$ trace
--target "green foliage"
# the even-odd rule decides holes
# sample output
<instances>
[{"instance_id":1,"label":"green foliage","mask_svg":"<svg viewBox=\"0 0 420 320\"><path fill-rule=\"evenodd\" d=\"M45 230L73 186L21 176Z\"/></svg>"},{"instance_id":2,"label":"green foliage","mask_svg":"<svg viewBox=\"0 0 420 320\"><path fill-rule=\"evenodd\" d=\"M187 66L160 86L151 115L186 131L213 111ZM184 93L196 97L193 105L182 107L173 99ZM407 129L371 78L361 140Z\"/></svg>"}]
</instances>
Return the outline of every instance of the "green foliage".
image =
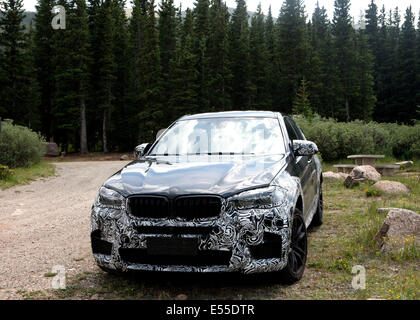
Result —
<instances>
[{"instance_id":1,"label":"green foliage","mask_svg":"<svg viewBox=\"0 0 420 320\"><path fill-rule=\"evenodd\" d=\"M231 48L230 53L230 59L232 75L232 105L234 109L244 110L250 106L249 96L250 90L250 80L249 75L250 71L249 50L249 26L248 22L249 16L247 10L246 2L243 0L236 0L237 6L231 17L229 39Z\"/></svg>"},{"instance_id":2,"label":"green foliage","mask_svg":"<svg viewBox=\"0 0 420 320\"><path fill-rule=\"evenodd\" d=\"M382 193L381 191L377 189L372 187L373 186L369 186L363 191L365 191L366 197L377 197L382 195Z\"/></svg>"},{"instance_id":3,"label":"green foliage","mask_svg":"<svg viewBox=\"0 0 420 320\"><path fill-rule=\"evenodd\" d=\"M1 165L0 163L0 179L4 180L8 178L13 175L13 170L9 169L9 167L4 165Z\"/></svg>"},{"instance_id":4,"label":"green foliage","mask_svg":"<svg viewBox=\"0 0 420 320\"><path fill-rule=\"evenodd\" d=\"M361 121L354 121L347 123L341 122L331 119L321 118L317 116L311 121L302 117L295 117L296 121L304 133L306 138L316 143L319 147L322 158L326 161L333 161L345 158L351 154L383 154L395 157L399 159L412 159L420 157L419 147L420 135L420 125L410 126L394 124L381 124L373 122L365 123Z\"/></svg>"},{"instance_id":5,"label":"green foliage","mask_svg":"<svg viewBox=\"0 0 420 320\"><path fill-rule=\"evenodd\" d=\"M6 0L0 2L0 107L0 113L3 118L7 118L14 119L16 123L32 127L36 124L37 94L37 89L32 68L33 68L32 38L32 33L26 34L23 24L23 20L25 17L22 0Z\"/></svg>"},{"instance_id":6,"label":"green foliage","mask_svg":"<svg viewBox=\"0 0 420 320\"><path fill-rule=\"evenodd\" d=\"M309 99L309 95L307 89L307 83L305 78L303 78L301 84L301 86L293 104L293 113L302 115L310 121L312 120L313 114L310 103Z\"/></svg>"},{"instance_id":7,"label":"green foliage","mask_svg":"<svg viewBox=\"0 0 420 320\"><path fill-rule=\"evenodd\" d=\"M12 121L4 121L2 124L2 131L0 134L0 163L11 168L22 167L26 167L32 164L39 163L41 160L45 150L43 143L45 142L42 137L38 134L25 127L13 124Z\"/></svg>"},{"instance_id":8,"label":"green foliage","mask_svg":"<svg viewBox=\"0 0 420 320\"><path fill-rule=\"evenodd\" d=\"M317 5L309 21L303 0L283 0L280 12L265 16L260 8L247 8L246 0L236 0L236 7L231 15L225 2L220 0L197 0L191 9L186 11L173 0L133 0L131 18L126 17L127 0L88 0L87 8L83 0L38 0L34 32L25 32L22 22L24 18L21 0L3 0L0 24L0 116L30 127L58 143L63 151L129 151L138 143L153 140L157 131L185 114L215 111L258 109L310 115L309 108L322 117L345 121L362 120L368 124L353 123L348 126L321 121L318 128L308 128L325 146L333 148L327 158L335 159L349 151L382 152L404 158L416 157L419 153L418 134L412 129L394 130L393 125L380 125L369 121L415 124L419 122L420 22L415 29L415 13L410 9L406 9L402 18L398 9L388 11L384 6L379 10L374 0L366 4L366 29L355 29L350 14L351 0L335 0L333 16L328 17L326 9ZM52 8L56 3L66 7L67 25L65 30L51 29ZM331 139L328 135L328 129L336 133ZM250 16L248 9L255 12Z\"/></svg>"},{"instance_id":9,"label":"green foliage","mask_svg":"<svg viewBox=\"0 0 420 320\"><path fill-rule=\"evenodd\" d=\"M304 10L304 5L302 0L285 0L281 8L279 17L276 23L277 43L276 51L279 62L279 71L277 75L278 87L277 89L278 93L273 101L276 107L283 112L288 113L292 112L293 101L297 94L300 84L301 79L306 75L309 59L309 47L305 13Z\"/></svg>"}]
</instances>

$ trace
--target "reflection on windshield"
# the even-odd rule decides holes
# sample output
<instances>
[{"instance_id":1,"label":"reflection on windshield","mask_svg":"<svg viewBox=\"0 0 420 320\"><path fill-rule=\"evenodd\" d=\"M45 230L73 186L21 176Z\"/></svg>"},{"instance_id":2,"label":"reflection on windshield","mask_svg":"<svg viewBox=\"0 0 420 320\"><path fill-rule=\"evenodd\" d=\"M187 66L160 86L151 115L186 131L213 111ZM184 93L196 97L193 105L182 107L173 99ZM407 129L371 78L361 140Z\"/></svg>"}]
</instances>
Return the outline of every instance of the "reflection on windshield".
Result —
<instances>
[{"instance_id":1,"label":"reflection on windshield","mask_svg":"<svg viewBox=\"0 0 420 320\"><path fill-rule=\"evenodd\" d=\"M285 150L278 120L273 118L215 118L212 119L181 120L174 124L158 142L150 153L151 156L189 155L265 155L284 154Z\"/></svg>"}]
</instances>

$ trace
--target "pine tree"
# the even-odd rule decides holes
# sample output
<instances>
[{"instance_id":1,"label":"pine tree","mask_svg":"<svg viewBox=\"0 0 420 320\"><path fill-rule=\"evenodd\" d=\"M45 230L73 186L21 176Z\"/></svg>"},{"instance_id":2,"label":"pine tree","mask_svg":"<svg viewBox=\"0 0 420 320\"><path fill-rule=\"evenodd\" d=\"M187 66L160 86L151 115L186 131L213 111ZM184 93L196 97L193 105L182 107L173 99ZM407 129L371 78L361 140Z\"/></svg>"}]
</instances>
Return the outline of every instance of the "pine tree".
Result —
<instances>
[{"instance_id":1,"label":"pine tree","mask_svg":"<svg viewBox=\"0 0 420 320\"><path fill-rule=\"evenodd\" d=\"M97 107L102 115L102 145L104 154L109 152L108 130L110 125L110 119L115 98L113 90L116 78L115 75L115 58L113 50L114 27L112 13L111 0L105 0L100 6L97 18L99 27L100 27L99 34L100 40L97 44L100 55L97 62L98 68L98 81L96 94L97 96Z\"/></svg>"},{"instance_id":2,"label":"pine tree","mask_svg":"<svg viewBox=\"0 0 420 320\"><path fill-rule=\"evenodd\" d=\"M303 78L300 87L296 96L293 103L293 114L296 115L302 115L306 118L310 120L312 119L313 115L313 113L311 107L309 98L309 94L307 90L307 83L305 78Z\"/></svg>"},{"instance_id":3,"label":"pine tree","mask_svg":"<svg viewBox=\"0 0 420 320\"><path fill-rule=\"evenodd\" d=\"M379 41L378 14L378 10L377 6L373 0L371 0L368 8L365 12L366 26L365 33L367 36L367 40L371 49L373 57L373 74L375 85L375 92L378 85L378 63L377 59L379 58L379 48L380 44Z\"/></svg>"},{"instance_id":4,"label":"pine tree","mask_svg":"<svg viewBox=\"0 0 420 320\"><path fill-rule=\"evenodd\" d=\"M210 21L209 0L197 0L193 11L194 19L194 49L198 59L196 67L199 74L199 80L200 84L199 89L199 105L201 110L204 111L208 109L209 105L209 69L208 42L210 26Z\"/></svg>"},{"instance_id":5,"label":"pine tree","mask_svg":"<svg viewBox=\"0 0 420 320\"><path fill-rule=\"evenodd\" d=\"M63 6L66 11L66 29L55 30L53 34L53 41L55 54L53 58L54 72L53 71L55 87L52 109L53 119L53 129L54 127L53 137L54 141L61 146L61 150L66 152L73 151L70 147L78 143L75 139L79 125L80 115L79 106L77 102L77 91L80 89L75 84L73 77L73 56L75 48L73 45L73 29L75 16L70 3L64 0L60 0L56 3Z\"/></svg>"},{"instance_id":6,"label":"pine tree","mask_svg":"<svg viewBox=\"0 0 420 320\"><path fill-rule=\"evenodd\" d=\"M0 95L0 108L4 113L3 118L8 118L13 119L15 123L22 124L26 124L26 109L25 98L27 95L25 83L24 69L25 65L25 39L24 26L22 26L22 22L25 16L23 8L23 4L22 0L5 0L0 3L0 77L1 75L0 84L1 88Z\"/></svg>"},{"instance_id":7,"label":"pine tree","mask_svg":"<svg viewBox=\"0 0 420 320\"><path fill-rule=\"evenodd\" d=\"M251 18L250 39L250 92L250 103L252 108L259 109L263 109L268 107L267 95L266 66L268 63L268 56L266 48L265 31L265 18L259 3L256 14Z\"/></svg>"},{"instance_id":8,"label":"pine tree","mask_svg":"<svg viewBox=\"0 0 420 320\"><path fill-rule=\"evenodd\" d=\"M220 0L212 0L210 11L210 29L208 39L208 57L209 79L209 105L212 111L225 111L231 109L230 85L232 77L230 69L229 52L229 35L228 31L229 23L229 14L227 6Z\"/></svg>"},{"instance_id":9,"label":"pine tree","mask_svg":"<svg viewBox=\"0 0 420 320\"><path fill-rule=\"evenodd\" d=\"M163 102L168 102L171 96L173 88L169 85L170 69L170 64L175 58L177 22L176 17L176 9L173 0L162 0L159 11L159 39L160 57L162 73L163 91L162 90L163 98Z\"/></svg>"},{"instance_id":10,"label":"pine tree","mask_svg":"<svg viewBox=\"0 0 420 320\"><path fill-rule=\"evenodd\" d=\"M349 13L350 9L350 0L335 0L334 4L335 8L333 22L332 31L334 38L334 46L336 54L336 58L334 62L338 68L338 86L336 94L338 95L340 106L338 106L338 119L348 121L357 118L357 114L354 113L352 109L355 98L359 89L357 83L356 58L355 37L354 30L352 26L352 19Z\"/></svg>"},{"instance_id":11,"label":"pine tree","mask_svg":"<svg viewBox=\"0 0 420 320\"><path fill-rule=\"evenodd\" d=\"M414 25L414 16L411 6L407 8L405 15L404 22L401 29L401 37L399 49L399 57L400 61L398 79L399 86L398 87L398 103L399 101L398 109L394 110L397 121L404 123L412 123L412 120L417 117L416 110L417 105L416 101L416 97L419 88L416 85L416 54L417 56L416 47L416 31Z\"/></svg>"},{"instance_id":12,"label":"pine tree","mask_svg":"<svg viewBox=\"0 0 420 320\"><path fill-rule=\"evenodd\" d=\"M127 27L127 20L125 12L125 0L111 0L111 14L113 25L112 49L114 60L114 81L112 89L112 94L114 98L113 103L109 132L111 148L121 150L131 150L138 140L134 130L137 126L136 115L136 111L132 109L127 99L129 86L129 73L130 67L129 62L128 43L129 37Z\"/></svg>"},{"instance_id":13,"label":"pine tree","mask_svg":"<svg viewBox=\"0 0 420 320\"><path fill-rule=\"evenodd\" d=\"M23 97L23 103L25 112L25 116L23 119L28 127L34 130L39 131L41 130L41 123L39 114L40 98L40 89L39 84L37 80L36 66L35 59L36 55L34 37L35 39L34 31L32 27L32 23L30 23L28 32L25 39L25 54L23 80L24 80L23 84L27 90L22 91L25 95Z\"/></svg>"},{"instance_id":14,"label":"pine tree","mask_svg":"<svg viewBox=\"0 0 420 320\"><path fill-rule=\"evenodd\" d=\"M358 78L358 90L354 104L353 110L356 111L357 118L367 121L372 120L372 114L374 110L376 101L377 101L374 91L374 78L373 74L374 62L374 58L371 52L371 48L369 45L367 36L362 30L357 33L357 39L356 47L358 51L357 54L357 65L356 63Z\"/></svg>"},{"instance_id":15,"label":"pine tree","mask_svg":"<svg viewBox=\"0 0 420 320\"><path fill-rule=\"evenodd\" d=\"M417 121L420 120L420 89L419 91L420 85L420 9L419 12L417 30L417 46L416 53L417 51L416 62L416 76L417 74L416 81L416 86L417 90L416 101L417 106L416 117Z\"/></svg>"},{"instance_id":16,"label":"pine tree","mask_svg":"<svg viewBox=\"0 0 420 320\"><path fill-rule=\"evenodd\" d=\"M171 114L174 120L188 113L197 113L199 109L198 99L199 85L198 86L199 73L195 67L197 63L198 58L194 50L193 12L187 8L184 23L179 25L179 30L180 36L177 40L176 49L176 60L172 64L171 68L172 72L171 83L174 89L169 104L172 107Z\"/></svg>"},{"instance_id":17,"label":"pine tree","mask_svg":"<svg viewBox=\"0 0 420 320\"><path fill-rule=\"evenodd\" d=\"M160 75L161 69L160 65L159 42L155 14L155 7L154 0L149 1L143 0L135 0L130 26L132 68L131 83L131 102L137 110L137 119L139 122L139 141L154 141L154 136L165 122L164 117L164 113L161 102L161 79Z\"/></svg>"},{"instance_id":18,"label":"pine tree","mask_svg":"<svg viewBox=\"0 0 420 320\"><path fill-rule=\"evenodd\" d=\"M304 10L304 6L302 0L284 0L277 23L278 33L278 49L280 66L279 79L280 88L276 100L276 105L279 105L282 112L289 113L292 111L293 100L297 93L301 80L305 74L308 66L308 44L306 18Z\"/></svg>"},{"instance_id":19,"label":"pine tree","mask_svg":"<svg viewBox=\"0 0 420 320\"><path fill-rule=\"evenodd\" d=\"M267 60L265 68L265 76L267 89L266 91L266 95L267 106L273 110L275 110L274 99L275 92L277 87L276 78L276 74L277 66L275 37L274 18L273 20L271 5L270 5L267 17L265 23L265 44L266 50Z\"/></svg>"},{"instance_id":20,"label":"pine tree","mask_svg":"<svg viewBox=\"0 0 420 320\"><path fill-rule=\"evenodd\" d=\"M312 17L312 22L310 26L310 44L311 48L310 61L308 69L309 71L307 77L308 81L308 89L311 95L311 106L314 111L324 117L334 117L336 105L336 89L338 72L336 66L330 62L336 57L332 44L331 27L325 7L320 8L318 2Z\"/></svg>"},{"instance_id":21,"label":"pine tree","mask_svg":"<svg viewBox=\"0 0 420 320\"><path fill-rule=\"evenodd\" d=\"M366 27L365 31L368 36L368 41L374 55L377 56L378 54L377 46L378 44L378 10L377 5L376 5L374 0L371 0L367 10L365 12L366 23Z\"/></svg>"},{"instance_id":22,"label":"pine tree","mask_svg":"<svg viewBox=\"0 0 420 320\"><path fill-rule=\"evenodd\" d=\"M249 93L250 89L249 72L250 65L249 60L249 33L248 16L246 4L244 0L236 0L237 6L232 16L230 26L230 53L229 55L231 63L232 79L232 83L231 85L232 91L231 95L232 99L232 108L241 110L249 108L250 104Z\"/></svg>"},{"instance_id":23,"label":"pine tree","mask_svg":"<svg viewBox=\"0 0 420 320\"><path fill-rule=\"evenodd\" d=\"M36 13L34 19L35 24L34 39L34 59L35 71L40 91L40 97L39 110L41 125L41 132L46 138L48 142L51 138L54 130L53 125L52 105L54 96L54 68L53 64L54 50L53 38L54 30L51 26L51 23L53 16L52 10L55 0L38 0L36 7Z\"/></svg>"},{"instance_id":24,"label":"pine tree","mask_svg":"<svg viewBox=\"0 0 420 320\"><path fill-rule=\"evenodd\" d=\"M88 85L88 79L89 75L88 71L89 65L89 40L88 17L86 9L86 2L83 0L72 0L72 8L74 15L74 19L71 20L72 23L71 27L74 52L72 56L73 74L73 79L75 82L76 102L80 110L80 154L88 154L87 128L86 119L86 105Z\"/></svg>"}]
</instances>

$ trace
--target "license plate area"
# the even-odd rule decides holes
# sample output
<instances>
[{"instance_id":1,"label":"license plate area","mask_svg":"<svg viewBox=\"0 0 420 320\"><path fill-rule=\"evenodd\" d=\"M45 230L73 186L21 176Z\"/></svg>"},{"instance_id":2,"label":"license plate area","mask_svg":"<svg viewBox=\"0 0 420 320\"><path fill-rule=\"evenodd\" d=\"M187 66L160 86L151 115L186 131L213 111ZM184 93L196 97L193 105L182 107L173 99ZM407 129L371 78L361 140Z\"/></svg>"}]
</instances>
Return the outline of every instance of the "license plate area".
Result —
<instances>
[{"instance_id":1,"label":"license plate area","mask_svg":"<svg viewBox=\"0 0 420 320\"><path fill-rule=\"evenodd\" d=\"M146 239L147 243L147 253L150 255L157 255L180 256L196 256L198 253L198 238L176 238L172 237L164 238L154 237L150 237Z\"/></svg>"}]
</instances>

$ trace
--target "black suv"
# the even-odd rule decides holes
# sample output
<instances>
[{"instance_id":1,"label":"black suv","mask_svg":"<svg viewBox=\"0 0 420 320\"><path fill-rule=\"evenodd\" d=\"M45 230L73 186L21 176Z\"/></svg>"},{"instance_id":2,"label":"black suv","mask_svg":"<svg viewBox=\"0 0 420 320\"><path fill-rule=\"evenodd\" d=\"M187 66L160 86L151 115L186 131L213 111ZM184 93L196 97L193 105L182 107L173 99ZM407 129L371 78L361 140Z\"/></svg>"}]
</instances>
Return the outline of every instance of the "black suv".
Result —
<instances>
[{"instance_id":1,"label":"black suv","mask_svg":"<svg viewBox=\"0 0 420 320\"><path fill-rule=\"evenodd\" d=\"M306 140L302 132L292 119L279 113L247 111L212 113L185 116L175 122L159 136L153 144L143 144L135 148L136 159L109 178L100 189L92 208L91 223L91 236L93 253L98 266L107 271L127 271L132 270L186 272L240 272L247 273L278 272L284 281L291 283L301 279L305 267L307 252L307 226L322 224L322 176L317 147L314 143Z\"/></svg>"}]
</instances>

